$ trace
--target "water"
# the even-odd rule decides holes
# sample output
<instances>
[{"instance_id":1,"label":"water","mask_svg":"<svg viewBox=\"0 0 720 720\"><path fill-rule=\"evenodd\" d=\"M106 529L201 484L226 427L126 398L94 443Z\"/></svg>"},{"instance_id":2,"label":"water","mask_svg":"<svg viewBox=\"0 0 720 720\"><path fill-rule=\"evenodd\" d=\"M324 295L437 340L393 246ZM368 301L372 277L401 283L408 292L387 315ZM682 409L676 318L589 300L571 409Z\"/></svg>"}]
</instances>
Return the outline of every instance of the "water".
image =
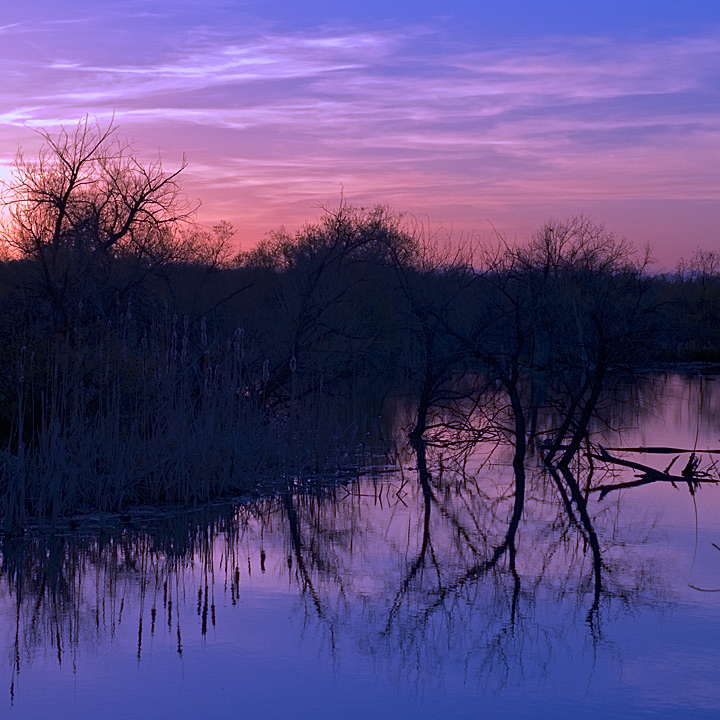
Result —
<instances>
[{"instance_id":1,"label":"water","mask_svg":"<svg viewBox=\"0 0 720 720\"><path fill-rule=\"evenodd\" d=\"M513 474L501 451L489 463L481 452L472 457L463 476L448 458L428 452L429 493L418 477L418 458L408 454L398 471L309 495L291 493L241 506L219 506L188 515L135 514L125 527L94 535L71 533L4 543L0 596L2 666L5 694L0 714L9 718L244 717L283 718L458 718L617 717L708 718L720 715L720 550L720 489L705 483L693 498L686 488L659 483L608 494L601 502L592 494L588 507L604 561L599 588L587 542L564 510L551 481L540 472L529 471L526 502L514 542L514 573L509 551L495 555L507 536L513 505ZM620 435L603 429L606 446L666 445L682 448L720 448L720 389L716 381L668 377L644 382L615 416L624 428ZM631 459L663 469L673 456L628 454ZM598 466L593 483L632 480L632 472L604 479ZM711 455L703 454L703 467L713 472Z\"/></svg>"}]
</instances>

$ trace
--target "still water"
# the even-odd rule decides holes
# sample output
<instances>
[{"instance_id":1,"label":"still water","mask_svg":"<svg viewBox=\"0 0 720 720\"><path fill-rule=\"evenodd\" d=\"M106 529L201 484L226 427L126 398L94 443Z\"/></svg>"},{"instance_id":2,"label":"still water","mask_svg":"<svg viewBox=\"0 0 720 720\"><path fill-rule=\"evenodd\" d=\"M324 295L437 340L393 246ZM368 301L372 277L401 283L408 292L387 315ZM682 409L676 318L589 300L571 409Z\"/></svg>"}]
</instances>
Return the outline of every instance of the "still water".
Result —
<instances>
[{"instance_id":1,"label":"still water","mask_svg":"<svg viewBox=\"0 0 720 720\"><path fill-rule=\"evenodd\" d=\"M212 508L183 516L134 513L122 526L89 535L76 531L3 542L0 594L2 673L0 718L115 718L473 718L602 717L717 718L720 712L720 487L704 482L694 495L682 483L657 482L608 493L590 492L587 508L602 559L599 573L580 516L568 513L554 480L529 456L523 515L509 542L516 484L506 451L479 446L470 457L428 447L426 463L407 449L394 470L337 487ZM711 379L668 376L641 382L614 414L616 425L596 428L596 439L608 448L662 446L698 451L710 479L718 475L710 449L720 449L720 383ZM632 481L634 470L597 461L574 469L582 488ZM675 455L612 450L613 455L664 470ZM675 461L680 471L688 452Z\"/></svg>"}]
</instances>

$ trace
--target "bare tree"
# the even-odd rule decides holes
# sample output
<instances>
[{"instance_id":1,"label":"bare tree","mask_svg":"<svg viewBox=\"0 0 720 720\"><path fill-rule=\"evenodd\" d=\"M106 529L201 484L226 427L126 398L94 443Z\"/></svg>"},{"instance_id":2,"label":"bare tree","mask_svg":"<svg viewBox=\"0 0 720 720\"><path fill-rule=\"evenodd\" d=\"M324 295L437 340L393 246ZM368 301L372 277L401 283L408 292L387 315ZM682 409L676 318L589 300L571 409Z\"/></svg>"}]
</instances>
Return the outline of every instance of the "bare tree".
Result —
<instances>
[{"instance_id":1,"label":"bare tree","mask_svg":"<svg viewBox=\"0 0 720 720\"><path fill-rule=\"evenodd\" d=\"M697 246L689 259L682 257L678 262L676 266L677 275L683 280L698 280L704 284L710 279L720 277L720 251L708 250Z\"/></svg>"},{"instance_id":2,"label":"bare tree","mask_svg":"<svg viewBox=\"0 0 720 720\"><path fill-rule=\"evenodd\" d=\"M37 131L45 143L36 158L29 159L18 149L11 180L3 186L2 203L7 213L0 229L0 244L17 256L35 261L40 271L40 291L51 303L57 316L64 318L69 293L92 271L104 267L117 255L129 253L146 262L175 255L180 248L178 226L191 219L196 208L181 190L178 177L186 166L185 158L176 170L169 172L164 169L161 159L144 165L133 154L132 144L117 138L116 127L112 121L105 127L87 117L71 129L63 127L55 137L45 130Z\"/></svg>"}]
</instances>

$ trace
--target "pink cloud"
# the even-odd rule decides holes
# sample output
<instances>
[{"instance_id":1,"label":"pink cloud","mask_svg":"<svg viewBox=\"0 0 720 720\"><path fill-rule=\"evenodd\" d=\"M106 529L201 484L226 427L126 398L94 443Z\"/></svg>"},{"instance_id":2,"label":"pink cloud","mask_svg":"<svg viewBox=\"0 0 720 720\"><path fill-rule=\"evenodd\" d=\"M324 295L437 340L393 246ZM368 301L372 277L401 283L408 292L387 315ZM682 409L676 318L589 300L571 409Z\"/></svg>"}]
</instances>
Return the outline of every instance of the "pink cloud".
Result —
<instances>
[{"instance_id":1,"label":"pink cloud","mask_svg":"<svg viewBox=\"0 0 720 720\"><path fill-rule=\"evenodd\" d=\"M211 222L223 216L234 223L245 246L280 224L295 226L315 215L317 205L336 202L343 187L349 200L384 202L419 215L426 213L461 232L486 232L489 219L501 223L510 236L526 234L529 221L558 214L558 208L594 209L602 220L603 208L625 228L635 228L629 211L617 212L618 203L636 202L650 239L659 238L664 263L671 264L678 253L670 235L693 225L692 204L704 200L720 218L720 117L716 111L720 40L716 35L621 44L604 38L558 38L489 49L439 42L428 27L376 32L329 29L313 34L260 32L238 40L216 29L187 34L184 41L138 58L127 52L108 64L102 50L82 51L65 42L55 51L51 43L34 59L17 52L28 37L27 27L0 29L14 39L0 54L11 79L0 107L0 145L6 169L18 140L30 150L37 141L23 126L51 128L90 113L105 122L114 114L123 134L137 138L137 152L154 158L159 147L169 161L187 151L186 189L203 200L201 217ZM655 226L641 203L672 200L677 214ZM718 243L706 214L696 228L699 244Z\"/></svg>"}]
</instances>

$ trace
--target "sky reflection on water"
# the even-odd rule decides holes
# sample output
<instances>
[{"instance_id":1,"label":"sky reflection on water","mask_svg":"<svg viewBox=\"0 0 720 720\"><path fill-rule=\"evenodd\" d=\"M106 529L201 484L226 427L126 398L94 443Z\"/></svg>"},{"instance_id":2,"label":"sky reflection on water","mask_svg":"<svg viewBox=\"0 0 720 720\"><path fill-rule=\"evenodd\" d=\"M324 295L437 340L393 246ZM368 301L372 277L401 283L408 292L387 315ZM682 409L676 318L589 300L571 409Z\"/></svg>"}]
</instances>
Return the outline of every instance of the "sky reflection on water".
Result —
<instances>
[{"instance_id":1,"label":"sky reflection on water","mask_svg":"<svg viewBox=\"0 0 720 720\"><path fill-rule=\"evenodd\" d=\"M576 717L716 717L720 709L720 645L720 555L720 490L702 486L695 503L686 489L657 484L612 493L589 503L604 562L600 602L594 615L592 559L540 473L529 473L527 500L516 540L516 576L503 555L494 566L486 562L505 535L512 510L510 468L496 465L464 478L428 453L432 497L418 478L416 458L407 457L403 471L313 495L284 495L235 508L216 508L182 518L150 518L143 532L129 528L104 538L38 538L4 543L0 610L6 696L3 707L8 717L157 717L377 718ZM640 394L662 394L653 414L634 414L628 403L621 444L719 448L716 383L673 378L649 381ZM669 458L641 460L663 468Z\"/></svg>"}]
</instances>

